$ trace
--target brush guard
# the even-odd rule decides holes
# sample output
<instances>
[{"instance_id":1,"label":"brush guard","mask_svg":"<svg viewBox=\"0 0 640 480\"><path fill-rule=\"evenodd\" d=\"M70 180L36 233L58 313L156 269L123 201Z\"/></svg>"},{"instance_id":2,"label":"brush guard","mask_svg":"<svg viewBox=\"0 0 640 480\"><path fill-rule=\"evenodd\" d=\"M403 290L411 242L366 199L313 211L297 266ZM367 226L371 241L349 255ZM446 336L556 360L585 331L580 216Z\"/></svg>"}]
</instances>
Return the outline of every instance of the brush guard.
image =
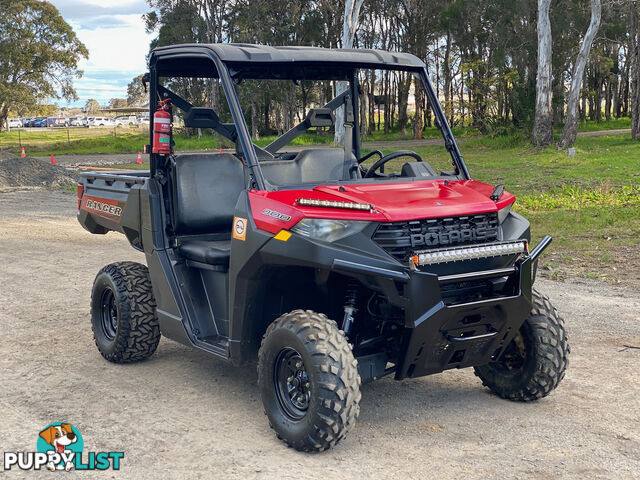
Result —
<instances>
[{"instance_id":1,"label":"brush guard","mask_svg":"<svg viewBox=\"0 0 640 480\"><path fill-rule=\"evenodd\" d=\"M513 266L491 270L441 276L419 271L410 271L408 281L405 285L406 320L401 351L405 353L399 360L395 374L396 379L418 377L440 372L449 369L483 365L499 358L516 334L530 312L532 300L532 288L538 257L551 242L551 237L546 236L530 254L517 260ZM459 303L448 302L444 293L451 284L464 285L480 280L493 282L495 288L494 297Z\"/></svg>"}]
</instances>

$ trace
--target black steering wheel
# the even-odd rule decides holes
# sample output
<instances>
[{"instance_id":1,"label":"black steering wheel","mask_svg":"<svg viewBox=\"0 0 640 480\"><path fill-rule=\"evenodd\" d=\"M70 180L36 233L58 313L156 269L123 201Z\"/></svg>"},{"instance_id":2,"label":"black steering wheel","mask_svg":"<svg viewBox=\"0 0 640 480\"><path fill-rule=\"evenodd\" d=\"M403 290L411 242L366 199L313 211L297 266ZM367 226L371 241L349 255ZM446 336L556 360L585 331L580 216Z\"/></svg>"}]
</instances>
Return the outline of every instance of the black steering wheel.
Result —
<instances>
[{"instance_id":1,"label":"black steering wheel","mask_svg":"<svg viewBox=\"0 0 640 480\"><path fill-rule=\"evenodd\" d=\"M394 152L385 156L383 156L372 165L367 171L364 176L364 178L370 178L374 176L376 170L377 170L391 160L397 158L405 156L413 158L419 162L423 161L420 155L413 151L405 150Z\"/></svg>"}]
</instances>

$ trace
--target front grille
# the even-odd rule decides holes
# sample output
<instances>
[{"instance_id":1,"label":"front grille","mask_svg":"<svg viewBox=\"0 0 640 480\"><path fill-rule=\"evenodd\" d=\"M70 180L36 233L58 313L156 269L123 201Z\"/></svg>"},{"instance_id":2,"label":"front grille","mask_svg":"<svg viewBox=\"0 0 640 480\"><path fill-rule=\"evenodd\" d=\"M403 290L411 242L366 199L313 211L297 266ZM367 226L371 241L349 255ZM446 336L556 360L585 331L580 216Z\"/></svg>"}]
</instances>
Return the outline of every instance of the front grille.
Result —
<instances>
[{"instance_id":1,"label":"front grille","mask_svg":"<svg viewBox=\"0 0 640 480\"><path fill-rule=\"evenodd\" d=\"M492 242L498 240L498 220L496 212L465 216L436 218L402 222L396 222L380 223L373 236L373 240L390 255L402 262L406 261L415 250L421 250L451 246L464 245Z\"/></svg>"}]
</instances>

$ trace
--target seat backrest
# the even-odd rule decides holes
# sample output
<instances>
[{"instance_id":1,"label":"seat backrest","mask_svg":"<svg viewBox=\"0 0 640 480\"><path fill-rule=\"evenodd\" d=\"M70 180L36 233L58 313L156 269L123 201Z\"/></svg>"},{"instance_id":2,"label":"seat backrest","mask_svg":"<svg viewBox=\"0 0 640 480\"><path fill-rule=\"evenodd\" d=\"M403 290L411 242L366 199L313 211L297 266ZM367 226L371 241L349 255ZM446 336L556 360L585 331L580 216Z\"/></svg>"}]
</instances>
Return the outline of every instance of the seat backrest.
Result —
<instances>
[{"instance_id":1,"label":"seat backrest","mask_svg":"<svg viewBox=\"0 0 640 480\"><path fill-rule=\"evenodd\" d=\"M320 183L329 180L345 180L350 179L346 173L351 165L356 163L354 158L345 169L344 151L339 148L317 148L300 151L292 160L283 160L261 161L261 169L267 181L275 185L292 185Z\"/></svg>"},{"instance_id":2,"label":"seat backrest","mask_svg":"<svg viewBox=\"0 0 640 480\"><path fill-rule=\"evenodd\" d=\"M183 154L175 157L174 197L174 230L178 234L230 233L236 204L241 191L245 188L245 177L243 163L236 157L227 153L219 154Z\"/></svg>"}]
</instances>

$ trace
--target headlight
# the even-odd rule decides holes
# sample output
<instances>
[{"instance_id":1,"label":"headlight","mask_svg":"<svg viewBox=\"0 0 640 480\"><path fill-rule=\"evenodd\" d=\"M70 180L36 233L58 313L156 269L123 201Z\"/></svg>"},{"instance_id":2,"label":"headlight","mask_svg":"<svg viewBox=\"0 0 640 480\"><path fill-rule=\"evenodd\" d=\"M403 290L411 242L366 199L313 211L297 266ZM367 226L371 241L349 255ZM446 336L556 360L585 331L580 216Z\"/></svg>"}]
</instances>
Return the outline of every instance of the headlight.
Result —
<instances>
[{"instance_id":1,"label":"headlight","mask_svg":"<svg viewBox=\"0 0 640 480\"><path fill-rule=\"evenodd\" d=\"M303 219L294 226L291 230L296 233L307 237L328 242L333 242L362 231L369 223L364 221L331 220L327 219Z\"/></svg>"},{"instance_id":2,"label":"headlight","mask_svg":"<svg viewBox=\"0 0 640 480\"><path fill-rule=\"evenodd\" d=\"M509 204L508 206L501 208L503 209L498 210L498 216L499 224L502 224L506 219L510 212L512 204Z\"/></svg>"}]
</instances>

